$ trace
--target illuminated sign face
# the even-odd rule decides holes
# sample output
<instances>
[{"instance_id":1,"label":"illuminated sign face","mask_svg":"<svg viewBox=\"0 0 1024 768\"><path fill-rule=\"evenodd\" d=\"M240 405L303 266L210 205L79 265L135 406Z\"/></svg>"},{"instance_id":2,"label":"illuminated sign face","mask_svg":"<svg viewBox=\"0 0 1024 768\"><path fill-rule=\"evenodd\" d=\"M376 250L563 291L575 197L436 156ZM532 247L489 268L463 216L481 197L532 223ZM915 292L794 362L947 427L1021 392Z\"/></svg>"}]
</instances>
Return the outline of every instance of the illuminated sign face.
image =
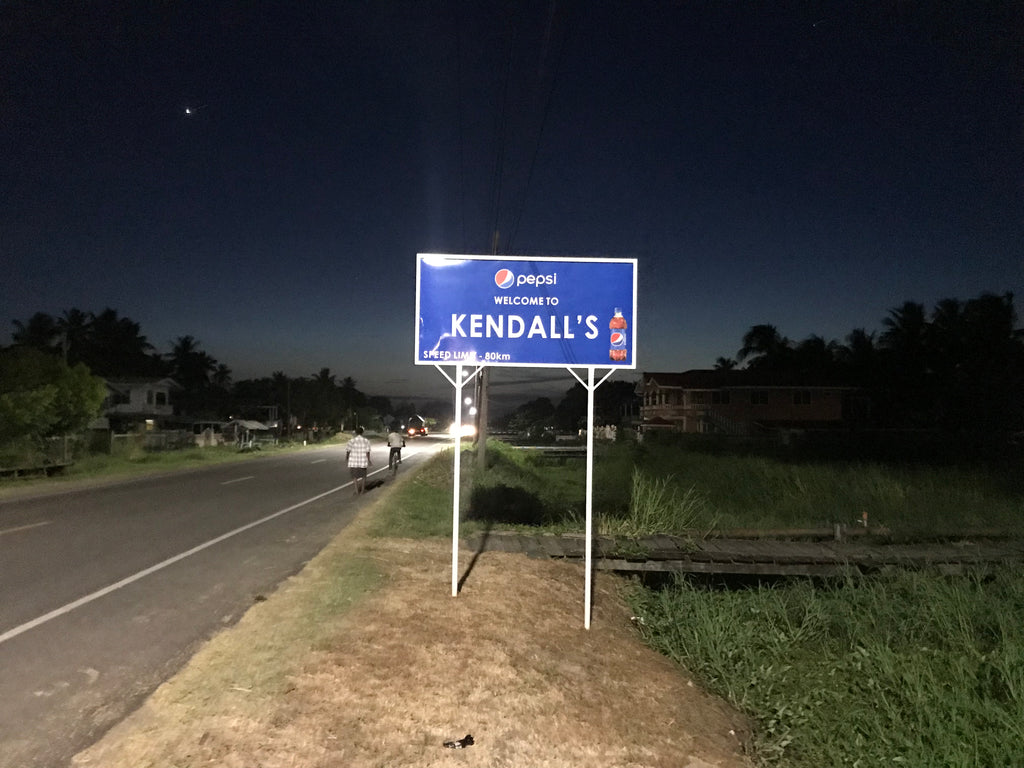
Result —
<instances>
[{"instance_id":1,"label":"illuminated sign face","mask_svg":"<svg viewBox=\"0 0 1024 768\"><path fill-rule=\"evenodd\" d=\"M636 329L636 259L538 258L419 254L417 258L417 301L416 364L463 364L544 367L587 366L635 369Z\"/></svg>"}]
</instances>

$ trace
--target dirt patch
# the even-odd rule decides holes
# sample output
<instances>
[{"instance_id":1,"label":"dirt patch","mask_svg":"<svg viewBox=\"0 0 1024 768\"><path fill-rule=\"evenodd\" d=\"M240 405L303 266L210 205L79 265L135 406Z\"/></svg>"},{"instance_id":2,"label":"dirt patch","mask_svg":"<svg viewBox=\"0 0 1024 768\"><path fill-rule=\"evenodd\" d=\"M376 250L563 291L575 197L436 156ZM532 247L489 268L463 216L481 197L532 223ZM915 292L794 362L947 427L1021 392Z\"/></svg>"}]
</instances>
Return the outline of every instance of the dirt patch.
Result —
<instances>
[{"instance_id":1,"label":"dirt patch","mask_svg":"<svg viewBox=\"0 0 1024 768\"><path fill-rule=\"evenodd\" d=\"M159 688L142 707L73 761L73 765L112 768L216 765L231 768L428 766L504 766L682 768L750 768L742 749L746 732L743 718L690 682L683 670L644 645L632 625L619 580L597 573L591 629L583 629L583 573L579 566L487 551L477 558L458 597L450 596L451 555L450 542L370 539L364 533L369 511L351 528L266 601L256 604L237 625L212 639L178 675ZM459 751L442 747L443 742L472 734L475 744ZM459 562L464 573L474 554L463 549ZM365 586L338 591L344 581Z\"/></svg>"}]
</instances>

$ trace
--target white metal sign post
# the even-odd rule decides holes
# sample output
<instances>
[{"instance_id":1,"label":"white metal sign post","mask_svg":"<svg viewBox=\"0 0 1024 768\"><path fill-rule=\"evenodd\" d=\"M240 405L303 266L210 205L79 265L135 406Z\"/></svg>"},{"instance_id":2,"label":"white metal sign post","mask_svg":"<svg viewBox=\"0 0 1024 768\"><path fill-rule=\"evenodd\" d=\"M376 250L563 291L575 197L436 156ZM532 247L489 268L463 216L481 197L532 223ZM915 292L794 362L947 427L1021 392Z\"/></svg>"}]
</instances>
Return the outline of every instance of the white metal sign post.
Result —
<instances>
[{"instance_id":1,"label":"white metal sign post","mask_svg":"<svg viewBox=\"0 0 1024 768\"><path fill-rule=\"evenodd\" d=\"M615 370L610 370L595 384L595 367L589 367L587 380L585 383L570 367L569 371L586 389L588 394L586 442L587 456L586 465L585 550L585 572L584 627L589 629L591 621L592 595L592 564L593 512L592 508L594 409L595 391Z\"/></svg>"},{"instance_id":2,"label":"white metal sign post","mask_svg":"<svg viewBox=\"0 0 1024 768\"><path fill-rule=\"evenodd\" d=\"M462 421L462 388L487 366L566 368L588 391L587 436L585 595L584 626L590 628L592 595L592 523L594 392L617 368L636 369L636 259L556 258L417 254L416 324L415 364L435 366L455 388L455 398L452 572L452 596L458 595L458 549ZM455 365L454 380L440 366ZM597 367L610 369L595 383ZM586 368L586 382L572 368ZM469 375L466 366L476 367Z\"/></svg>"},{"instance_id":3,"label":"white metal sign post","mask_svg":"<svg viewBox=\"0 0 1024 768\"><path fill-rule=\"evenodd\" d=\"M462 365L455 366L455 376L454 381L439 365L435 366L440 373L453 384L455 391L455 419L453 485L452 559L451 589L453 597L458 595L458 550L461 473L461 458L462 394L463 386L471 381L484 367L479 367L471 374L467 375Z\"/></svg>"}]
</instances>

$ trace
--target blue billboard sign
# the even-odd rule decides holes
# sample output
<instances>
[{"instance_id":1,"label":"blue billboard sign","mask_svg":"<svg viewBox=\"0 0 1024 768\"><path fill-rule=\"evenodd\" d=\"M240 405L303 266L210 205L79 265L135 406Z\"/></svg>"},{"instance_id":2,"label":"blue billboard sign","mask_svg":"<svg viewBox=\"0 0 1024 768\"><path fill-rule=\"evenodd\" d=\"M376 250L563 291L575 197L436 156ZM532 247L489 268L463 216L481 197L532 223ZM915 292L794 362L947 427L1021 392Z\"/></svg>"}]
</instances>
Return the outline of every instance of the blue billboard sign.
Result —
<instances>
[{"instance_id":1,"label":"blue billboard sign","mask_svg":"<svg viewBox=\"0 0 1024 768\"><path fill-rule=\"evenodd\" d=\"M417 322L415 363L424 365L469 364L494 366L636 368L636 259L550 258L417 254Z\"/></svg>"}]
</instances>

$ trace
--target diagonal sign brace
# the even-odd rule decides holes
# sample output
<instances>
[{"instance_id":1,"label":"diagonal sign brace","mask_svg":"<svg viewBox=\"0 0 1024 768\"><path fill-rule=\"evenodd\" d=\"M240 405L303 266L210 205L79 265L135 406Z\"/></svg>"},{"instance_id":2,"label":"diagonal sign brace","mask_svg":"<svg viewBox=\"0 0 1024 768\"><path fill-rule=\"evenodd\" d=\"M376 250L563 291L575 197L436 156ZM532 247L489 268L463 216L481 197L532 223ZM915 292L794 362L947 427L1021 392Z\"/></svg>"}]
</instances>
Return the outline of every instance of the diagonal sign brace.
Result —
<instances>
[{"instance_id":1,"label":"diagonal sign brace","mask_svg":"<svg viewBox=\"0 0 1024 768\"><path fill-rule=\"evenodd\" d=\"M433 365L455 389L455 433L452 544L452 597L458 596L458 550L461 460L462 388L488 366L566 368L587 390L586 548L585 553L584 628L590 628L592 600L592 516L594 407L595 390L618 369L635 369L637 260L569 257L545 258L435 254L417 254L415 365ZM455 365L454 377L447 375L442 365ZM609 368L596 383L596 368ZM586 370L586 381L574 369Z\"/></svg>"}]
</instances>

